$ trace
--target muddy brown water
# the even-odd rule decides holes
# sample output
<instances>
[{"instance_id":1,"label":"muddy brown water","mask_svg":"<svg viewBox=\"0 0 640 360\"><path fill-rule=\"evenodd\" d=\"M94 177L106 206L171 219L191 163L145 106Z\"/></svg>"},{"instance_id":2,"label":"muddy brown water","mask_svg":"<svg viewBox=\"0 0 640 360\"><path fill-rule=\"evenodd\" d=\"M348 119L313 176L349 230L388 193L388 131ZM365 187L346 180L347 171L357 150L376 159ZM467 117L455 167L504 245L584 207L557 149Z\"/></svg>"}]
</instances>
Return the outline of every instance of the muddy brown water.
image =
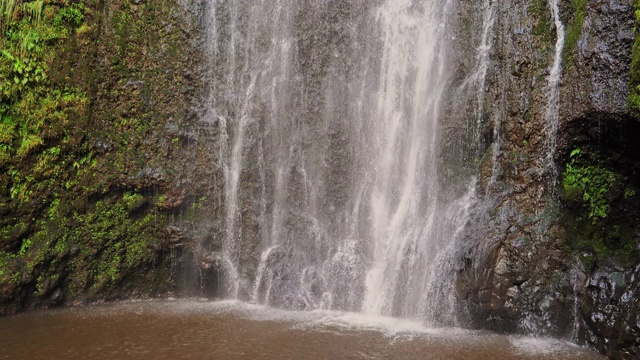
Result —
<instances>
[{"instance_id":1,"label":"muddy brown water","mask_svg":"<svg viewBox=\"0 0 640 360\"><path fill-rule=\"evenodd\" d=\"M466 360L546 359L604 359L592 351L558 340L507 336L453 329L434 329L413 321L348 313L330 312L292 312L234 302L208 302L192 300L132 302L107 305L36 312L0 318L0 359L262 359L462 359Z\"/></svg>"}]
</instances>

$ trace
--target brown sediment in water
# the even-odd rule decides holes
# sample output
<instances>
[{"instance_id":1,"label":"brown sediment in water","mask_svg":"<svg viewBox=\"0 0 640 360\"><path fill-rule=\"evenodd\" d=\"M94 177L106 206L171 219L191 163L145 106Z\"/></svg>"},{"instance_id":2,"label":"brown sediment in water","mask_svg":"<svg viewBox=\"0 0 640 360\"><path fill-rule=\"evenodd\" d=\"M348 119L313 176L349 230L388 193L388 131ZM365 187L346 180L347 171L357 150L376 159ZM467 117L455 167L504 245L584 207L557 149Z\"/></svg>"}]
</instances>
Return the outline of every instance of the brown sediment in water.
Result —
<instances>
[{"instance_id":1,"label":"brown sediment in water","mask_svg":"<svg viewBox=\"0 0 640 360\"><path fill-rule=\"evenodd\" d=\"M213 303L193 301L156 301L118 304L83 308L64 309L0 318L0 358L17 359L292 359L428 359L467 360L548 359L557 360L602 359L598 354L560 341L512 337L450 329L430 329L413 322L387 318L369 318L363 315L326 312L305 313L284 311L236 303Z\"/></svg>"}]
</instances>

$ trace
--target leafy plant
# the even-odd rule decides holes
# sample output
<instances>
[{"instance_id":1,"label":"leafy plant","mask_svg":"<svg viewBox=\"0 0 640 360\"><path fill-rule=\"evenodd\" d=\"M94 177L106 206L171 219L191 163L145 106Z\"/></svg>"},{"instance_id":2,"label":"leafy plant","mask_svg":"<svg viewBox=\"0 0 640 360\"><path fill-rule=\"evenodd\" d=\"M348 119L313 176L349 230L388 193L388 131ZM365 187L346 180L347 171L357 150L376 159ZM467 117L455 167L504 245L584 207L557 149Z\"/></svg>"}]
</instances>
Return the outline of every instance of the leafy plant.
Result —
<instances>
[{"instance_id":1,"label":"leafy plant","mask_svg":"<svg viewBox=\"0 0 640 360\"><path fill-rule=\"evenodd\" d=\"M13 18L16 9L18 4L19 4L19 0L0 0L0 14L3 19L3 22L0 28L5 29L7 28Z\"/></svg>"},{"instance_id":2,"label":"leafy plant","mask_svg":"<svg viewBox=\"0 0 640 360\"><path fill-rule=\"evenodd\" d=\"M49 210L49 219L53 221L54 220L58 217L59 213L59 209L58 208L60 204L60 199L55 199L55 200L51 202Z\"/></svg>"},{"instance_id":3,"label":"leafy plant","mask_svg":"<svg viewBox=\"0 0 640 360\"><path fill-rule=\"evenodd\" d=\"M33 1L23 1L22 6L22 10L25 16L29 17L33 23L37 25L41 22L42 18L43 11L44 5L44 0L35 0Z\"/></svg>"},{"instance_id":4,"label":"leafy plant","mask_svg":"<svg viewBox=\"0 0 640 360\"><path fill-rule=\"evenodd\" d=\"M41 21L43 16L44 0L35 0L31 1L17 0L0 0L0 17L3 20L0 24L0 29L5 30L12 24L18 9L22 17L27 19L38 25Z\"/></svg>"},{"instance_id":5,"label":"leafy plant","mask_svg":"<svg viewBox=\"0 0 640 360\"><path fill-rule=\"evenodd\" d=\"M74 3L67 7L65 7L59 10L54 19L54 25L59 27L64 26L65 23L68 23L76 27L80 26L84 19L84 13L85 11L84 4L78 3Z\"/></svg>"},{"instance_id":6,"label":"leafy plant","mask_svg":"<svg viewBox=\"0 0 640 360\"><path fill-rule=\"evenodd\" d=\"M603 165L599 159L588 161L582 156L582 151L578 148L572 151L570 155L570 160L566 165L566 169L563 175L563 184L565 193L572 197L571 194L578 194L589 208L589 218L596 222L598 218L602 219L607 217L610 207L606 195L614 184L622 179L620 175L615 173Z\"/></svg>"},{"instance_id":7,"label":"leafy plant","mask_svg":"<svg viewBox=\"0 0 640 360\"><path fill-rule=\"evenodd\" d=\"M22 243L19 251L19 255L21 256L25 254L27 250L31 247L32 243L32 240L30 239L24 239Z\"/></svg>"},{"instance_id":8,"label":"leafy plant","mask_svg":"<svg viewBox=\"0 0 640 360\"><path fill-rule=\"evenodd\" d=\"M139 194L135 193L130 193L128 192L123 195L123 199L126 209L129 211L133 210L137 208L142 204L146 201L145 200L143 196Z\"/></svg>"}]
</instances>

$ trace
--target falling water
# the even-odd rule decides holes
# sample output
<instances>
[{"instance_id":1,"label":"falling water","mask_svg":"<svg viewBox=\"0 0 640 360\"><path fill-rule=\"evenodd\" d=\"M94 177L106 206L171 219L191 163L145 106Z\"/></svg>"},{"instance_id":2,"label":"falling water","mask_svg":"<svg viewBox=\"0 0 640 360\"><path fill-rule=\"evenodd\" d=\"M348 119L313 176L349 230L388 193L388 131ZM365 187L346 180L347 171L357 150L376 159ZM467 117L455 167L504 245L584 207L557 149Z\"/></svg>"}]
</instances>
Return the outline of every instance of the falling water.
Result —
<instances>
[{"instance_id":1,"label":"falling water","mask_svg":"<svg viewBox=\"0 0 640 360\"><path fill-rule=\"evenodd\" d=\"M470 76L465 80L461 87L464 88L471 87L474 91L476 95L476 102L474 110L474 116L476 120L476 128L478 132L483 119L484 107L484 101L486 94L486 82L490 61L490 55L492 47L493 31L494 25L496 18L496 12L497 2L494 0L483 0L482 5L483 18L482 21L482 35L480 43L477 47L475 52L476 62L474 70Z\"/></svg>"},{"instance_id":2,"label":"falling water","mask_svg":"<svg viewBox=\"0 0 640 360\"><path fill-rule=\"evenodd\" d=\"M578 256L576 255L573 260L575 265L570 272L571 278L571 283L573 299L573 323L570 336L570 340L573 342L578 342L579 338L582 321L580 310L580 294L585 286L586 278L583 267Z\"/></svg>"},{"instance_id":3,"label":"falling water","mask_svg":"<svg viewBox=\"0 0 640 360\"><path fill-rule=\"evenodd\" d=\"M552 188L555 183L556 175L556 169L554 160L557 144L557 135L559 123L559 111L560 101L559 86L562 74L562 69L561 65L563 48L564 48L565 28L560 19L559 0L549 0L549 3L555 24L557 37L555 48L554 60L548 77L548 101L546 111L546 142L545 150L546 156L544 163L545 169L549 177Z\"/></svg>"},{"instance_id":4,"label":"falling water","mask_svg":"<svg viewBox=\"0 0 640 360\"><path fill-rule=\"evenodd\" d=\"M464 227L475 196L475 178L460 179L457 185L443 180L448 165L441 162L441 121L449 81L447 24L450 0L396 0L374 1L355 0L283 1L239 1L209 3L208 35L210 63L210 97L206 118L220 128L218 155L224 177L224 239L218 239L220 257L219 270L226 297L293 309L330 309L419 318L446 323L454 323L454 265L457 254L456 239ZM489 1L489 20L483 32L483 59L478 81L486 76L489 36L495 11Z\"/></svg>"},{"instance_id":5,"label":"falling water","mask_svg":"<svg viewBox=\"0 0 640 360\"><path fill-rule=\"evenodd\" d=\"M272 23L270 25L268 15L287 23L285 8L280 5L273 7L268 4L257 5L247 8L240 1L220 3L214 0L208 7L207 27L208 31L207 51L210 61L210 94L206 118L210 122L218 122L220 131L218 155L224 177L225 201L224 238L222 242L221 259L220 264L228 297L238 298L243 282L238 269L239 247L243 232L240 196L241 177L245 160L246 139L248 128L257 121L252 113L256 104L257 92L275 92L279 85L274 82L287 77L279 72L287 69L274 68L274 65L283 65L287 63L276 61L287 57L287 46L273 47L264 53L258 54L257 49L261 46L259 32L263 26L271 27L274 32L282 30ZM247 15L258 21L238 24L241 19ZM275 83L263 85L263 78Z\"/></svg>"},{"instance_id":6,"label":"falling water","mask_svg":"<svg viewBox=\"0 0 640 360\"><path fill-rule=\"evenodd\" d=\"M494 0L484 0L483 3L484 14L483 19L483 26L482 41L478 51L480 75L480 87L478 90L478 108L477 113L478 118L482 118L486 91L485 87L490 59L490 52L492 48L492 42L494 25L496 18L496 10L498 2ZM502 144L501 119L499 115L494 118L493 125L492 163L491 176L489 180L488 188L493 187L497 181L499 165L498 159L500 155Z\"/></svg>"},{"instance_id":7,"label":"falling water","mask_svg":"<svg viewBox=\"0 0 640 360\"><path fill-rule=\"evenodd\" d=\"M471 91L475 96L475 105L473 109L473 115L476 121L473 125L473 143L477 146L482 146L482 130L486 116L485 99L487 90L486 85L487 77L491 60L490 56L491 54L498 1L493 0L482 0L482 30L480 42L475 51L475 65L472 73L460 86L460 91ZM493 123L492 162L492 174L489 180L489 188L493 186L497 180L498 168L498 158L500 154L502 137L500 131L501 122L499 117L495 117Z\"/></svg>"},{"instance_id":8,"label":"falling water","mask_svg":"<svg viewBox=\"0 0 640 360\"><path fill-rule=\"evenodd\" d=\"M378 90L376 102L378 106L374 120L374 148L380 151L372 164L375 171L370 202L372 235L372 265L366 276L366 294L363 305L363 311L376 314L396 312L395 306L411 306L415 304L417 294L409 293L415 289L422 290L424 269L415 269L431 261L436 253L431 233L435 227L435 220L438 203L437 140L439 112L444 83L444 67L442 61L446 56L438 40L438 28L441 24L435 9L425 9L421 17L407 12L410 1L394 1L386 4L378 11L378 17L383 29L384 43L380 77L381 86ZM394 298L400 294L404 295L401 304Z\"/></svg>"}]
</instances>

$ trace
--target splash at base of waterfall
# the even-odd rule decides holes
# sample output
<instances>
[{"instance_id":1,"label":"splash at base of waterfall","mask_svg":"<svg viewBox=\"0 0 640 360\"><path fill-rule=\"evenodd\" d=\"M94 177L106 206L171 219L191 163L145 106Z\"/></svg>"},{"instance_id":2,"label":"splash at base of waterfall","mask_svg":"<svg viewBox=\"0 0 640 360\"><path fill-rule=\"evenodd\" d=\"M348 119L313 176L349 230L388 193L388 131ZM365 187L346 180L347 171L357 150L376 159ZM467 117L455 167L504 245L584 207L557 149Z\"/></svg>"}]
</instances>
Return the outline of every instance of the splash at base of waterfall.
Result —
<instances>
[{"instance_id":1,"label":"splash at base of waterfall","mask_svg":"<svg viewBox=\"0 0 640 360\"><path fill-rule=\"evenodd\" d=\"M434 329L414 321L383 317L372 317L359 314L326 311L294 312L244 304L237 301L216 303L182 300L176 301L131 302L91 307L65 309L0 318L0 331L3 335L0 351L7 358L52 359L74 358L113 359L168 358L175 359L278 359L289 358L322 359L354 358L361 359L437 359L448 358L510 360L514 359L579 360L602 359L588 351L561 341L544 339L496 335L452 329Z\"/></svg>"},{"instance_id":2,"label":"splash at base of waterfall","mask_svg":"<svg viewBox=\"0 0 640 360\"><path fill-rule=\"evenodd\" d=\"M363 3L352 0L293 3L277 0L266 2L210 2L207 19L210 90L205 113L219 124L216 165L224 178L223 219L215 246L204 244L200 247L220 254L219 283L225 297L296 310L326 309L430 320L449 325L457 324L455 285L460 249L459 238L475 200L476 180L471 177L450 178L451 172L464 172L442 161L443 132L447 131L443 113L450 84L448 25L453 2L449 0L387 0ZM474 81L482 85L486 76L494 7L488 8L478 71Z\"/></svg>"}]
</instances>

